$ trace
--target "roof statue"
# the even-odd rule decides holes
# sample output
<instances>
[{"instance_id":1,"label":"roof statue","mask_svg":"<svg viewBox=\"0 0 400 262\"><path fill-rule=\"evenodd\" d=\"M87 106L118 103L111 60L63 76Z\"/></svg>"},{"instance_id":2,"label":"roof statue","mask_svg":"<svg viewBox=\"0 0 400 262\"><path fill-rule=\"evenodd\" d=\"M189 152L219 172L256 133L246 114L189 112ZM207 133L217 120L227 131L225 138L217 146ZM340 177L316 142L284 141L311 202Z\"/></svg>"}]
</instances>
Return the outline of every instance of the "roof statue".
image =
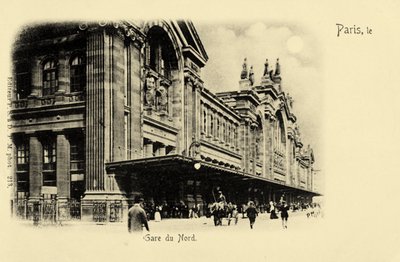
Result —
<instances>
[{"instance_id":1,"label":"roof statue","mask_svg":"<svg viewBox=\"0 0 400 262\"><path fill-rule=\"evenodd\" d=\"M244 58L244 61L242 67L241 75L241 79L246 79L248 78L247 63L247 58Z\"/></svg>"},{"instance_id":2,"label":"roof statue","mask_svg":"<svg viewBox=\"0 0 400 262\"><path fill-rule=\"evenodd\" d=\"M268 66L269 66L268 59L266 59L266 61L264 65L264 71L263 76L268 76L269 75Z\"/></svg>"},{"instance_id":3,"label":"roof statue","mask_svg":"<svg viewBox=\"0 0 400 262\"><path fill-rule=\"evenodd\" d=\"M249 75L249 79L251 83L252 86L254 83L254 75L253 66L250 67Z\"/></svg>"},{"instance_id":4,"label":"roof statue","mask_svg":"<svg viewBox=\"0 0 400 262\"><path fill-rule=\"evenodd\" d=\"M275 76L281 75L280 74L280 69L279 58L277 58L276 66L275 71Z\"/></svg>"}]
</instances>

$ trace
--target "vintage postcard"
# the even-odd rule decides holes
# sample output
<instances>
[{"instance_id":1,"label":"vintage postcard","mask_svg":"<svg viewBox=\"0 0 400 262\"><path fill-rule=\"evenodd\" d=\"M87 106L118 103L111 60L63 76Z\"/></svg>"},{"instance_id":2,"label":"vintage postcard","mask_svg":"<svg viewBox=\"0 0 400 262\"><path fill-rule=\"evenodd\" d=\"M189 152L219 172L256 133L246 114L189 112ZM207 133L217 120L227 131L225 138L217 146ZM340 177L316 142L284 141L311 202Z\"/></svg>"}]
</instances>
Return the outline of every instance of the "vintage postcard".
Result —
<instances>
[{"instance_id":1,"label":"vintage postcard","mask_svg":"<svg viewBox=\"0 0 400 262\"><path fill-rule=\"evenodd\" d=\"M397 104L400 94L397 88L400 38L397 30L399 5L390 1L382 3L366 3L363 9L340 2L318 6L311 3L289 5L252 1L248 3L161 3L153 5L130 2L97 6L101 10L90 13L97 4L86 1L62 9L43 0L43 10L24 16L26 8L39 9L32 4L11 4L2 24L5 48L1 53L2 109L2 157L4 169L1 184L2 261L107 261L117 259L151 261L244 261L397 261L400 257L395 247L400 235L396 202L398 198L396 167L399 108ZM79 12L68 14L77 8Z\"/></svg>"}]
</instances>

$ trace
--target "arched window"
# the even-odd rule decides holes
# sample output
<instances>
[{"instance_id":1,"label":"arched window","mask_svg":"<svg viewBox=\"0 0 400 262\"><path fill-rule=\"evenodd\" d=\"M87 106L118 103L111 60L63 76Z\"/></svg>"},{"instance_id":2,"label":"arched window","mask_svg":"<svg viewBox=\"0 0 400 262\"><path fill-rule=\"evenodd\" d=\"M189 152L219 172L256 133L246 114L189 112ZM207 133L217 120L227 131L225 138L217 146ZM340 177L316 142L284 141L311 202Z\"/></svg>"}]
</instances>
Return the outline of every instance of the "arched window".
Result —
<instances>
[{"instance_id":1,"label":"arched window","mask_svg":"<svg viewBox=\"0 0 400 262\"><path fill-rule=\"evenodd\" d=\"M17 95L17 99L24 99L28 97L30 95L31 91L31 74L29 64L25 63L20 63L16 65L16 79Z\"/></svg>"},{"instance_id":2,"label":"arched window","mask_svg":"<svg viewBox=\"0 0 400 262\"><path fill-rule=\"evenodd\" d=\"M43 64L43 95L50 95L55 93L58 89L58 73L57 64L55 60L49 60Z\"/></svg>"},{"instance_id":3,"label":"arched window","mask_svg":"<svg viewBox=\"0 0 400 262\"><path fill-rule=\"evenodd\" d=\"M171 70L178 69L178 64L177 59L173 45L167 33L160 27L154 26L149 30L148 35L148 62L149 67L153 70L158 73L162 76L167 79L171 79Z\"/></svg>"},{"instance_id":4,"label":"arched window","mask_svg":"<svg viewBox=\"0 0 400 262\"><path fill-rule=\"evenodd\" d=\"M76 56L71 60L70 67L70 92L79 92L84 90L86 86L86 67L85 60L83 56Z\"/></svg>"}]
</instances>

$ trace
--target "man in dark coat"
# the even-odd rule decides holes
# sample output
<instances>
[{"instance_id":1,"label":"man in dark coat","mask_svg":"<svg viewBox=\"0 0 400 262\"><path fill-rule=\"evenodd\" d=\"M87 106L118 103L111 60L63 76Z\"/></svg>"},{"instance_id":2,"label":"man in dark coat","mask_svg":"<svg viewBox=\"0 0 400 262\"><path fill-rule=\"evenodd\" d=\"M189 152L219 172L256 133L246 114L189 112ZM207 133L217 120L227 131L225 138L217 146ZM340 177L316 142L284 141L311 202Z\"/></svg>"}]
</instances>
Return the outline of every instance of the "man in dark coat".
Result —
<instances>
[{"instance_id":1,"label":"man in dark coat","mask_svg":"<svg viewBox=\"0 0 400 262\"><path fill-rule=\"evenodd\" d=\"M283 201L283 205L281 207L281 216L282 222L282 226L285 230L287 227L287 222L289 215L288 213L289 207L285 201Z\"/></svg>"},{"instance_id":2,"label":"man in dark coat","mask_svg":"<svg viewBox=\"0 0 400 262\"><path fill-rule=\"evenodd\" d=\"M246 210L247 216L249 218L250 224L251 229L254 229L253 228L254 222L255 224L256 217L258 213L256 209L253 201L250 201Z\"/></svg>"},{"instance_id":3,"label":"man in dark coat","mask_svg":"<svg viewBox=\"0 0 400 262\"><path fill-rule=\"evenodd\" d=\"M145 211L143 208L143 202L144 202L143 198L137 196L136 198L135 196L135 204L129 209L128 214L128 230L130 233L135 232L142 231L144 226L148 232L149 228L147 220L147 216Z\"/></svg>"}]
</instances>

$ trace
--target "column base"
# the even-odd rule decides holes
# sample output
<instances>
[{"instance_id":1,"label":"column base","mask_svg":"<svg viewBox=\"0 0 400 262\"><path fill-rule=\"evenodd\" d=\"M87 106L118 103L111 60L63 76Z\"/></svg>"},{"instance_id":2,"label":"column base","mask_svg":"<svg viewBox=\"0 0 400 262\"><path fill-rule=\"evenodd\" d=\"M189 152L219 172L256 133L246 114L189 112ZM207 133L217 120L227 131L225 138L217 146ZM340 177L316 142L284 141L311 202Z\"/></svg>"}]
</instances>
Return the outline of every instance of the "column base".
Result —
<instances>
[{"instance_id":1,"label":"column base","mask_svg":"<svg viewBox=\"0 0 400 262\"><path fill-rule=\"evenodd\" d=\"M128 206L128 199L124 193L118 192L86 192L84 196L81 201L81 221L101 223L100 224L111 222L122 222L127 220Z\"/></svg>"}]
</instances>

